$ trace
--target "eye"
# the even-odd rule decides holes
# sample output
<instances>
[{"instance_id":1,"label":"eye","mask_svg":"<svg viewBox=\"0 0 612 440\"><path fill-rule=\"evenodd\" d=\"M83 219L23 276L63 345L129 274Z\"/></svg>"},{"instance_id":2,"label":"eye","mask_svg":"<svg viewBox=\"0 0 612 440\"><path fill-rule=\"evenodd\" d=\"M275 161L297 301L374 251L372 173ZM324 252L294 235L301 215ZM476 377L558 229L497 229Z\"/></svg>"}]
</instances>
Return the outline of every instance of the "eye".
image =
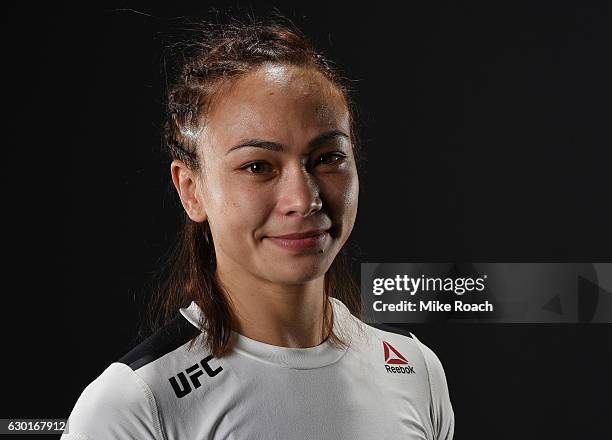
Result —
<instances>
[{"instance_id":1,"label":"eye","mask_svg":"<svg viewBox=\"0 0 612 440\"><path fill-rule=\"evenodd\" d=\"M272 169L271 165L265 162L259 161L255 162L252 162L245 165L240 168L246 170L250 173L253 174L263 174L267 172L270 172Z\"/></svg>"},{"instance_id":2,"label":"eye","mask_svg":"<svg viewBox=\"0 0 612 440\"><path fill-rule=\"evenodd\" d=\"M320 156L318 161L317 164L332 164L336 162L340 161L346 158L347 157L343 153L339 153L336 152L332 153L326 153Z\"/></svg>"}]
</instances>

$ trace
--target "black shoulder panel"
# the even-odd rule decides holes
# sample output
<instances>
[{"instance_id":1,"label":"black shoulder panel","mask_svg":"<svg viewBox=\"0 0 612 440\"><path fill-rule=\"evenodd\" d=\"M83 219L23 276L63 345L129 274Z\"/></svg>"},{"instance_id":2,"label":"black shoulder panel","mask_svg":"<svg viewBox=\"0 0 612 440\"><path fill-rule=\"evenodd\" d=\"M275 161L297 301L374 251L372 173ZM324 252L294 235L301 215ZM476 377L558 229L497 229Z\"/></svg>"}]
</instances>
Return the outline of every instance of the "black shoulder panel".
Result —
<instances>
[{"instance_id":1,"label":"black shoulder panel","mask_svg":"<svg viewBox=\"0 0 612 440\"><path fill-rule=\"evenodd\" d=\"M399 334L412 338L409 331L406 329L398 327L386 325L387 324L373 323L371 324L366 324L368 325L375 328L388 332Z\"/></svg>"},{"instance_id":2,"label":"black shoulder panel","mask_svg":"<svg viewBox=\"0 0 612 440\"><path fill-rule=\"evenodd\" d=\"M116 362L125 364L132 368L132 370L136 370L149 363L176 349L191 340L197 334L201 332L179 312L177 316L170 321L162 328L136 346Z\"/></svg>"}]
</instances>

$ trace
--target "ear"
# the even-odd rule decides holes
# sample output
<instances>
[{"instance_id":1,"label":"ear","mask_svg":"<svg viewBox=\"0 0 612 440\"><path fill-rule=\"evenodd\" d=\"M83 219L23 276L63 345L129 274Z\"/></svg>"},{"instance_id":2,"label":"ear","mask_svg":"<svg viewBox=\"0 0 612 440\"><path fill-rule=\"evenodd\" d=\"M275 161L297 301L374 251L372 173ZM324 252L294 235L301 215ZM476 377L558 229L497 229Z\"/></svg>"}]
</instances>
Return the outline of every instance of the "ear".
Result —
<instances>
[{"instance_id":1,"label":"ear","mask_svg":"<svg viewBox=\"0 0 612 440\"><path fill-rule=\"evenodd\" d=\"M194 173L183 161L177 160L173 160L170 166L171 175L173 183L181 200L182 205L190 219L196 222L204 222L207 218L201 194L198 190L198 186L201 182Z\"/></svg>"}]
</instances>

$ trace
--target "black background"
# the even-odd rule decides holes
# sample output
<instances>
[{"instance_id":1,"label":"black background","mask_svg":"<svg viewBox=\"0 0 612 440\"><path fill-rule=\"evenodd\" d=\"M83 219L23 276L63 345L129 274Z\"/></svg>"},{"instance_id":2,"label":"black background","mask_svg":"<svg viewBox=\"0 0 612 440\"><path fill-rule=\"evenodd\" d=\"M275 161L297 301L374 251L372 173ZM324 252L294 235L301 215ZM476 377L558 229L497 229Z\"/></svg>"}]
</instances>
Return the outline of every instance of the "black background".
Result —
<instances>
[{"instance_id":1,"label":"black background","mask_svg":"<svg viewBox=\"0 0 612 440\"><path fill-rule=\"evenodd\" d=\"M611 151L612 8L609 2L576 1L436 2L340 4L326 3L233 5L263 15L275 6L291 19L354 80L365 159L358 218L352 237L359 249L356 262L450 261L612 261L612 206ZM227 3L201 1L155 6L150 2L118 2L97 7L74 4L6 4L2 15L4 132L2 153L4 289L3 295L2 418L66 418L83 388L132 346L151 274L175 236L180 212L158 149L163 75L159 56L164 32L177 15L213 17L211 6L226 10ZM456 439L611 439L612 335L611 325L421 324L409 328L437 353L445 367L456 418Z\"/></svg>"}]
</instances>

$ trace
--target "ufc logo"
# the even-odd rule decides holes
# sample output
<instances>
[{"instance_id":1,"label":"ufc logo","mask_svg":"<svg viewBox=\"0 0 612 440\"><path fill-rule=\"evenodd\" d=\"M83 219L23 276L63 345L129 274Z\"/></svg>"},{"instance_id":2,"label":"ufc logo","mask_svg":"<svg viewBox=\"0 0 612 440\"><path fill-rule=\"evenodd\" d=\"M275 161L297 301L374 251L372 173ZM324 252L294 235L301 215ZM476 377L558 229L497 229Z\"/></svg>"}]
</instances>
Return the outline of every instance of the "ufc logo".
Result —
<instances>
[{"instance_id":1,"label":"ufc logo","mask_svg":"<svg viewBox=\"0 0 612 440\"><path fill-rule=\"evenodd\" d=\"M209 355L200 362L186 369L185 372L181 372L168 379L177 397L180 398L184 397L192 391L192 384L194 389L200 388L201 384L199 378L200 376L204 375L204 370L209 377L213 377L220 373L223 369L221 366L214 370L207 364L214 356ZM181 384L177 380L177 376Z\"/></svg>"}]
</instances>

